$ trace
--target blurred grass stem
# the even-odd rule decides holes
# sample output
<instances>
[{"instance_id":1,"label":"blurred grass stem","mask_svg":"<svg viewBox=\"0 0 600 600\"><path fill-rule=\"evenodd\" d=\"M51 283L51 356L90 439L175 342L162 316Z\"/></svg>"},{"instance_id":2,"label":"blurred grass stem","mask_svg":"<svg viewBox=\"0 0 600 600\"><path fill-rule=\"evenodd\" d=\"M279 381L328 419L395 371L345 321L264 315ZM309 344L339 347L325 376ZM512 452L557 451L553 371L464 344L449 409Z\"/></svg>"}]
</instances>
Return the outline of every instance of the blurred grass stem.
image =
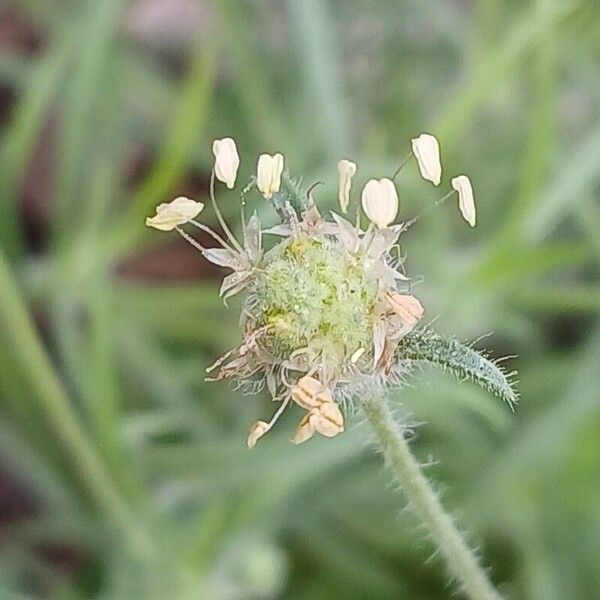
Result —
<instances>
[{"instance_id":1,"label":"blurred grass stem","mask_svg":"<svg viewBox=\"0 0 600 600\"><path fill-rule=\"evenodd\" d=\"M474 553L471 551L451 518L444 510L437 495L423 474L420 466L413 455L405 438L402 429L395 420L384 395L372 394L363 402L363 409L372 429L378 445L387 463L404 493L411 509L427 529L433 541L438 548L450 573L456 578L467 597L473 600L500 600L500 596L492 586L485 572Z\"/></svg>"},{"instance_id":2,"label":"blurred grass stem","mask_svg":"<svg viewBox=\"0 0 600 600\"><path fill-rule=\"evenodd\" d=\"M88 486L89 491L111 520L118 526L137 549L145 554L150 550L151 546L143 531L137 526L129 508L119 492L89 439L80 421L74 413L69 399L55 371L34 327L3 254L0 253L0 329L3 339L10 340L11 347L26 374L54 428L79 473L81 480Z\"/></svg>"}]
</instances>

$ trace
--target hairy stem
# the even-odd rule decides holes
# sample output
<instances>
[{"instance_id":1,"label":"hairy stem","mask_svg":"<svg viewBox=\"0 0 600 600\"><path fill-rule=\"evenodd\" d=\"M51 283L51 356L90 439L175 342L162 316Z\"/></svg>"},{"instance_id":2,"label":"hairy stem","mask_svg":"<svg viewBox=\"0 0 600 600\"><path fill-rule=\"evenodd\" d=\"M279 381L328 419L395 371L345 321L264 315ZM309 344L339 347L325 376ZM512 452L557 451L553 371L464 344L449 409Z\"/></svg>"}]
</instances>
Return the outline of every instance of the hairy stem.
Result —
<instances>
[{"instance_id":1,"label":"hairy stem","mask_svg":"<svg viewBox=\"0 0 600 600\"><path fill-rule=\"evenodd\" d=\"M429 532L452 576L456 578L467 597L473 600L500 600L500 596L492 586L484 570L456 527L452 519L444 510L436 494L423 474L419 464L411 452L401 427L395 422L385 397L373 394L364 400L363 409L382 453L404 493L412 510Z\"/></svg>"}]
</instances>

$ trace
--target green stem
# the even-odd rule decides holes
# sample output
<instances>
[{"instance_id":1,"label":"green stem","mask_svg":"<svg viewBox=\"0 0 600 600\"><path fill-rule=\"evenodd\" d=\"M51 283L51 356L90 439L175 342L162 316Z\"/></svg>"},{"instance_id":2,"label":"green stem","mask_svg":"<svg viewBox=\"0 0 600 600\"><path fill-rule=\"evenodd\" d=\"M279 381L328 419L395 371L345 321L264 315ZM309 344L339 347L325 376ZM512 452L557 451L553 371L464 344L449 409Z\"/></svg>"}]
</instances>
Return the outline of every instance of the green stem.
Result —
<instances>
[{"instance_id":1,"label":"green stem","mask_svg":"<svg viewBox=\"0 0 600 600\"><path fill-rule=\"evenodd\" d=\"M423 474L420 466L411 452L401 427L394 419L385 397L373 394L363 402L363 409L382 453L404 493L412 510L429 532L432 539L438 548L451 574L456 578L467 597L473 600L499 600L500 596L492 586L484 570L456 527L452 519L444 510L438 497Z\"/></svg>"}]
</instances>

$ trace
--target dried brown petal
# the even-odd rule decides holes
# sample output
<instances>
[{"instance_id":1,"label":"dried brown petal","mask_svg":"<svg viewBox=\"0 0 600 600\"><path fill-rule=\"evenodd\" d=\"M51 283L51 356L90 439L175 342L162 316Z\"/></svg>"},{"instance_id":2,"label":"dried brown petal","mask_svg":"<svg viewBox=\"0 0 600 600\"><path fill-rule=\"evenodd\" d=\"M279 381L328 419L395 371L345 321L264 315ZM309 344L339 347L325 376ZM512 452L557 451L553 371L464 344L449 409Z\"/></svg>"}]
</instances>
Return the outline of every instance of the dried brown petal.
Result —
<instances>
[{"instance_id":1,"label":"dried brown petal","mask_svg":"<svg viewBox=\"0 0 600 600\"><path fill-rule=\"evenodd\" d=\"M344 431L344 423L342 414L338 406L335 402L328 402L320 405L315 421L315 427L317 432L327 437L332 437Z\"/></svg>"},{"instance_id":2,"label":"dried brown petal","mask_svg":"<svg viewBox=\"0 0 600 600\"><path fill-rule=\"evenodd\" d=\"M320 393L315 397L315 401L318 407L326 403L331 403L333 402L333 398L331 392L327 389L324 390L324 391Z\"/></svg>"},{"instance_id":3,"label":"dried brown petal","mask_svg":"<svg viewBox=\"0 0 600 600\"><path fill-rule=\"evenodd\" d=\"M418 299L413 296L400 294L392 290L387 290L385 293L385 298L392 309L400 318L403 324L404 325L411 328L423 317L424 309Z\"/></svg>"},{"instance_id":4,"label":"dried brown petal","mask_svg":"<svg viewBox=\"0 0 600 600\"><path fill-rule=\"evenodd\" d=\"M376 324L373 331L373 366L375 367L380 359L384 349L386 334L386 329L385 324L383 320L379 320Z\"/></svg>"},{"instance_id":5,"label":"dried brown petal","mask_svg":"<svg viewBox=\"0 0 600 600\"><path fill-rule=\"evenodd\" d=\"M318 407L321 402L317 400L317 397L327 391L323 384L315 378L306 376L300 379L291 391L292 400L304 409L309 410Z\"/></svg>"},{"instance_id":6,"label":"dried brown petal","mask_svg":"<svg viewBox=\"0 0 600 600\"><path fill-rule=\"evenodd\" d=\"M314 415L308 413L301 421L294 437L292 440L293 443L298 444L302 443L306 441L312 437L315 431L315 422Z\"/></svg>"},{"instance_id":7,"label":"dried brown petal","mask_svg":"<svg viewBox=\"0 0 600 600\"><path fill-rule=\"evenodd\" d=\"M247 445L250 449L254 448L259 439L266 433L268 432L270 428L269 424L263 421L257 421L251 426L247 440Z\"/></svg>"}]
</instances>

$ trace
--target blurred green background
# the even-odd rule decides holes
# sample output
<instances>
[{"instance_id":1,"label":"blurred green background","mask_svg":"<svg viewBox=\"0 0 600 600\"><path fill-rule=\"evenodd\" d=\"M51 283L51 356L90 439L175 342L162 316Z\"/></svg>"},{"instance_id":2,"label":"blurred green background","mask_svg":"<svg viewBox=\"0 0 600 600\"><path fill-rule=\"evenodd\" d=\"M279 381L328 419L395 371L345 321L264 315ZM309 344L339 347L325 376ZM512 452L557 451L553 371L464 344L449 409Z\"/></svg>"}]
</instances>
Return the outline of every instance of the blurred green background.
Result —
<instances>
[{"instance_id":1,"label":"blurred green background","mask_svg":"<svg viewBox=\"0 0 600 600\"><path fill-rule=\"evenodd\" d=\"M600 9L594 0L211 1L207 0L3 0L0 13L0 598L15 599L443 599L455 592L429 542L406 511L356 417L350 416L346 433L333 440L316 439L298 448L289 443L298 415L290 413L251 453L244 447L248 425L273 411L266 396L243 397L226 383L206 384L203 369L239 339L236 310L226 310L216 295L221 274L176 236L145 229L143 221L157 203L182 194L206 201L213 138L233 135L241 154L240 183L251 177L259 152L283 152L291 172L325 184L314 193L324 206L335 207L337 160L345 156L359 163L354 194L369 177L390 176L416 134L428 130L440 138L445 175L439 190L421 180L412 161L399 176L402 217L414 216L446 191L450 176L465 171L475 183L479 225L472 231L460 219L453 200L434 211L402 238L409 272L421 280L417 291L437 329L468 341L492 333L477 343L519 370L521 405L515 414L476 387L435 372L416 373L411 387L393 397L402 415L417 424L413 447L451 510L483 556L494 581L509 598L555 600L600 599L600 203ZM220 187L220 205L235 220L240 196ZM255 196L263 221L274 224L277 217Z\"/></svg>"}]
</instances>

